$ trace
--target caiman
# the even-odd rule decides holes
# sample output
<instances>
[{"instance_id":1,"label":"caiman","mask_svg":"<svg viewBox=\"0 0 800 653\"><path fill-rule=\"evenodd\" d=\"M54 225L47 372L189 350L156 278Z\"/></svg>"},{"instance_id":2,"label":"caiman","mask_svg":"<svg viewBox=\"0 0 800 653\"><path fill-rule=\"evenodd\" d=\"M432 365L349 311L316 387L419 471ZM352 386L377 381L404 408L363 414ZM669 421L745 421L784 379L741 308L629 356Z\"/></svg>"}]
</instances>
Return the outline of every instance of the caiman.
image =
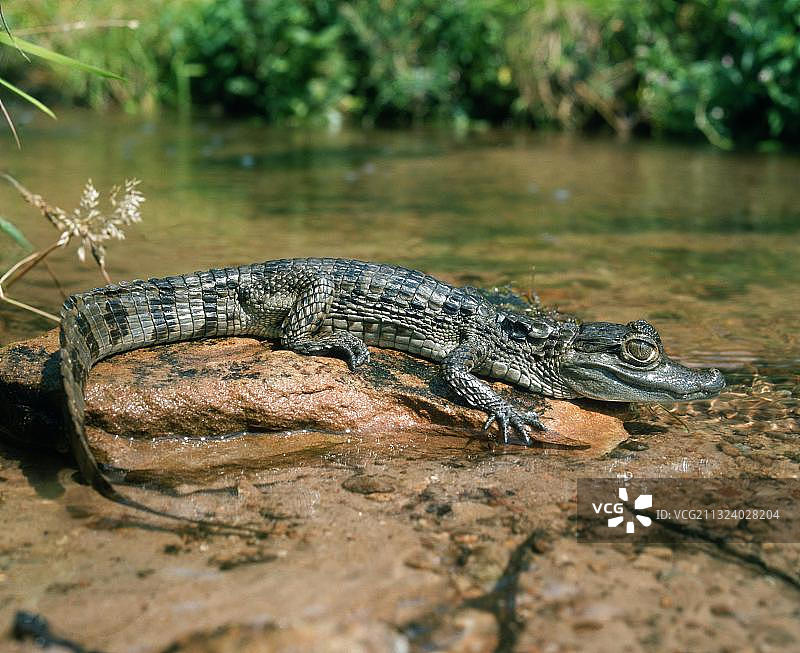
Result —
<instances>
[{"instance_id":1,"label":"caiman","mask_svg":"<svg viewBox=\"0 0 800 653\"><path fill-rule=\"evenodd\" d=\"M585 397L609 401L638 402L671 402L710 398L726 385L719 369L690 369L667 358L656 328L642 320L622 324L560 320L545 314L528 315L495 309L475 288L452 286L422 272L397 266L334 258L308 258L279 260L155 279L119 283L73 295L66 300L61 311L61 371L65 393L70 446L83 477L105 496L128 505L143 507L118 493L101 471L85 437L84 390L90 367L111 354L159 344L211 337L250 336L279 340L280 345L299 354L340 357L354 370L369 360L368 346L396 349L439 363L444 380L456 397L488 415L484 430L496 422L504 444L514 431L523 444L532 444L531 430L547 430L535 412L524 412L502 398L477 376L500 380L529 391L555 398Z\"/></svg>"}]
</instances>

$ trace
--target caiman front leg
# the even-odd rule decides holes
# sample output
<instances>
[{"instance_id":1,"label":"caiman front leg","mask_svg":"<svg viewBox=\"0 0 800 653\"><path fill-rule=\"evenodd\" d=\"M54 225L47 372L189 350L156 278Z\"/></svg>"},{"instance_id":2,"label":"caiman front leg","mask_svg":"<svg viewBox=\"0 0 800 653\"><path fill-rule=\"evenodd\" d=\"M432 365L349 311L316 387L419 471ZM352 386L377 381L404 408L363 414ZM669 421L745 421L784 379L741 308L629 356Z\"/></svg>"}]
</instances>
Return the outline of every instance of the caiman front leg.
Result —
<instances>
[{"instance_id":1,"label":"caiman front leg","mask_svg":"<svg viewBox=\"0 0 800 653\"><path fill-rule=\"evenodd\" d=\"M543 431L547 430L536 413L519 410L501 397L488 385L477 378L471 371L485 360L487 353L486 345L481 345L475 338L468 338L449 353L442 363L441 367L444 378L456 395L470 405L487 413L489 417L482 428L487 431L493 422L497 421L505 445L509 443L509 427L519 433L528 447L533 443L529 433L528 425Z\"/></svg>"},{"instance_id":2,"label":"caiman front leg","mask_svg":"<svg viewBox=\"0 0 800 653\"><path fill-rule=\"evenodd\" d=\"M282 335L280 339L282 346L300 354L311 355L333 356L343 358L347 363L351 371L369 360L369 353L365 343L348 331L339 331L324 335L315 335L323 321L327 317L336 291L334 282L327 275L319 274L302 281L296 300L282 324Z\"/></svg>"}]
</instances>

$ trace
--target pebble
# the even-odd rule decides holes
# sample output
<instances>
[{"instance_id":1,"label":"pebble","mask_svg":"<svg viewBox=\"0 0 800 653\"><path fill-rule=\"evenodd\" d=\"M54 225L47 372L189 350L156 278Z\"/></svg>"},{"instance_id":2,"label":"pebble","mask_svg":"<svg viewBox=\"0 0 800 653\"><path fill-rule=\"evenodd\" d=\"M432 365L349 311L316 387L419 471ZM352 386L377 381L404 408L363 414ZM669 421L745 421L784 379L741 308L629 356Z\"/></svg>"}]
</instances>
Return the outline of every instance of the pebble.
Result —
<instances>
[{"instance_id":1,"label":"pebble","mask_svg":"<svg viewBox=\"0 0 800 653\"><path fill-rule=\"evenodd\" d=\"M341 485L344 489L350 492L367 495L375 493L390 493L395 491L393 481L390 477L379 475L369 475L357 474L343 481Z\"/></svg>"},{"instance_id":2,"label":"pebble","mask_svg":"<svg viewBox=\"0 0 800 653\"><path fill-rule=\"evenodd\" d=\"M442 573L442 560L440 556L429 550L418 550L409 555L403 562L408 567L415 569L431 571L438 573Z\"/></svg>"}]
</instances>

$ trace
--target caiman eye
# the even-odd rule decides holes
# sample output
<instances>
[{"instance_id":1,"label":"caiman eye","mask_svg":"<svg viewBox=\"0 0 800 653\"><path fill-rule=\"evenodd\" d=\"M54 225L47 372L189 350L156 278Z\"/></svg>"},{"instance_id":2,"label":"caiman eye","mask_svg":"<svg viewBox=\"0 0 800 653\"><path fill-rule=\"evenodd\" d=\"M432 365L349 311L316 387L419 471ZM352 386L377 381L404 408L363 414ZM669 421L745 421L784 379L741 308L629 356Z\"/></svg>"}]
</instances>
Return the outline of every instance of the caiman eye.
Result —
<instances>
[{"instance_id":1,"label":"caiman eye","mask_svg":"<svg viewBox=\"0 0 800 653\"><path fill-rule=\"evenodd\" d=\"M657 361L660 355L657 345L647 340L639 338L632 338L625 341L622 349L623 357L627 360L638 365L647 365Z\"/></svg>"}]
</instances>

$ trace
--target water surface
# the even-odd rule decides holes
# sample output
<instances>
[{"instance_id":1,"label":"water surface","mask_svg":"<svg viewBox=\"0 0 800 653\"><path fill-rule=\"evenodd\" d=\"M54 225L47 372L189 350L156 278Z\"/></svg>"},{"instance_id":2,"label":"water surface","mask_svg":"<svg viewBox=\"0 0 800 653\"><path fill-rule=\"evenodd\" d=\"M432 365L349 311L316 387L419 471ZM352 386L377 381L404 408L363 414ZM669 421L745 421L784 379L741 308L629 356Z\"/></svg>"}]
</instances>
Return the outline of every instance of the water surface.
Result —
<instances>
[{"instance_id":1,"label":"water surface","mask_svg":"<svg viewBox=\"0 0 800 653\"><path fill-rule=\"evenodd\" d=\"M360 434L259 434L262 453L243 463L251 437L150 443L150 449L170 452L145 469L135 468L122 492L175 514L214 519L235 529L212 532L120 507L77 483L71 460L0 444L0 623L8 625L19 608L43 614L57 633L97 651L187 650L171 643L234 637L252 623L266 630L250 638L316 633L328 645L350 624L410 636L411 650L443 650L457 623L471 638L494 631L519 634L519 649L543 649L557 641L586 641L573 650L609 650L655 642L676 650L797 648L797 546L756 547L743 556L707 545L625 549L575 543L574 502L577 477L800 477L798 304L800 272L800 159L792 156L720 153L705 147L687 147L507 131L462 135L436 130L328 133L265 128L253 123L149 121L75 113L53 121L19 113L25 150L7 152L2 164L30 189L71 211L88 177L102 190L135 175L147 197L143 222L109 248L109 272L117 281L290 256L347 256L414 266L455 283L513 287L585 319L624 322L645 317L656 325L669 352L687 364L723 367L730 385L720 398L654 410L644 406L625 418L627 439L609 453L583 456L564 450L496 446L461 433ZM38 247L55 240L54 229L7 186L0 184L0 215L17 223ZM102 284L96 269L78 264L73 247L52 257L52 268L67 293ZM62 300L45 270L38 270L13 287L15 297L54 312ZM0 305L0 343L32 336L52 325L24 311ZM0 234L0 267L12 265L24 253ZM352 490L366 480L394 490L367 496ZM25 645L4 637L0 649L23 652ZM370 640L353 629L350 649ZM235 462L224 470L223 447Z\"/></svg>"},{"instance_id":2,"label":"water surface","mask_svg":"<svg viewBox=\"0 0 800 653\"><path fill-rule=\"evenodd\" d=\"M150 120L72 113L54 122L32 114L23 116L24 150L7 153L4 164L25 186L70 211L88 177L103 191L127 177L139 177L146 200L143 223L128 229L126 241L109 245L109 270L113 279L157 276L281 257L340 256L391 262L418 268L453 282L487 286L512 285L581 318L623 322L644 317L658 326L668 351L689 365L713 364L725 370L742 407L753 399L755 386L777 393L773 416L795 419L799 362L797 324L800 301L800 194L800 158L788 155L719 152L709 148L572 137L523 131L494 131L464 135L439 130L326 132L268 128L249 122ZM51 243L58 234L7 185L0 185L0 214L18 224L38 247ZM67 293L103 284L95 268L77 263L73 245L49 259ZM14 287L14 296L56 313L61 299L44 270L38 270ZM28 337L50 326L49 322L9 306L0 307L0 343ZM5 269L24 253L5 237L0 248L0 263Z\"/></svg>"}]
</instances>

